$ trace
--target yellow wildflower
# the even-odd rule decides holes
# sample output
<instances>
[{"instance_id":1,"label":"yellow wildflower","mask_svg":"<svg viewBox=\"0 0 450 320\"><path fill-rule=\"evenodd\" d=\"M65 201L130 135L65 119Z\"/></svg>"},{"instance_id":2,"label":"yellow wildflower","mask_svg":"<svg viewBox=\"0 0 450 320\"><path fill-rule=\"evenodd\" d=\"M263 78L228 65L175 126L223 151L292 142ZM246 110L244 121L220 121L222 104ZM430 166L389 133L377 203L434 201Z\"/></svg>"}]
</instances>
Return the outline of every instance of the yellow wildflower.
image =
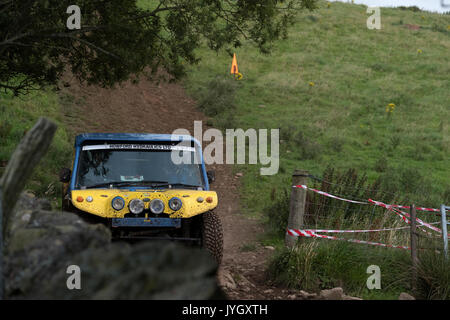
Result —
<instances>
[{"instance_id":1,"label":"yellow wildflower","mask_svg":"<svg viewBox=\"0 0 450 320\"><path fill-rule=\"evenodd\" d=\"M315 83L313 82L309 82L309 86L313 87L314 85L315 87Z\"/></svg>"},{"instance_id":2,"label":"yellow wildflower","mask_svg":"<svg viewBox=\"0 0 450 320\"><path fill-rule=\"evenodd\" d=\"M395 108L395 104L393 103L391 103L386 106L386 111L387 113L391 113L393 112Z\"/></svg>"}]
</instances>

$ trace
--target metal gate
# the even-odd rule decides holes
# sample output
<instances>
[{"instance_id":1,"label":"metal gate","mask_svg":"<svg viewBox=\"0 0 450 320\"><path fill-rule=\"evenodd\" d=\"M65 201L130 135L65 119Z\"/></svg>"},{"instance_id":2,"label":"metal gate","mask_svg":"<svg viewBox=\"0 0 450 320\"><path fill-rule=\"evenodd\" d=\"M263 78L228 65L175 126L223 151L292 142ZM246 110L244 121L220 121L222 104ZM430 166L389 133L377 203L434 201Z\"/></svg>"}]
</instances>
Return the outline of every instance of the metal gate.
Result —
<instances>
[{"instance_id":1,"label":"metal gate","mask_svg":"<svg viewBox=\"0 0 450 320\"><path fill-rule=\"evenodd\" d=\"M450 224L448 220L447 221L446 212L448 210L450 210L450 206L447 206L443 204L441 206L441 214L442 228L442 232L444 244L444 249L445 257L448 258L448 238L447 225Z\"/></svg>"}]
</instances>

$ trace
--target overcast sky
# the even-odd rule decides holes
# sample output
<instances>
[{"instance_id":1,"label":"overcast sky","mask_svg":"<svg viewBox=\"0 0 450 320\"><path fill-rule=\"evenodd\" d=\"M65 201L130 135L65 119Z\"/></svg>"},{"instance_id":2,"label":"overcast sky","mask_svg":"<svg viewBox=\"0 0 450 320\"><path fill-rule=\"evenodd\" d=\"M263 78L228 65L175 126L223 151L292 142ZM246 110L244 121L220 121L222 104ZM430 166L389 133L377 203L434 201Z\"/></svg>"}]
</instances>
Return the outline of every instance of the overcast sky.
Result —
<instances>
[{"instance_id":1,"label":"overcast sky","mask_svg":"<svg viewBox=\"0 0 450 320\"><path fill-rule=\"evenodd\" d=\"M422 9L430 11L434 11L443 12L450 11L450 0L443 0L444 4L449 7L441 7L441 0L355 0L354 2L358 4L364 4L370 6L381 6L379 7L388 6L416 6ZM334 1L348 2L352 2L349 0L336 0Z\"/></svg>"}]
</instances>

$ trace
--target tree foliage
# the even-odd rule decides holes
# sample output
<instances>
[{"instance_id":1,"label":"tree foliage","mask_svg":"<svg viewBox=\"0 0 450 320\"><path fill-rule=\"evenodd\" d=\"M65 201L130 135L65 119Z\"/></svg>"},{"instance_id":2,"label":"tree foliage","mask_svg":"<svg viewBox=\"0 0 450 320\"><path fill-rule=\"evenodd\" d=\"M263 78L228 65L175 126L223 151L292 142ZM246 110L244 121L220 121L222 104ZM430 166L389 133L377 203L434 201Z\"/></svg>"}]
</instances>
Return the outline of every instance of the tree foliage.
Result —
<instances>
[{"instance_id":1,"label":"tree foliage","mask_svg":"<svg viewBox=\"0 0 450 320\"><path fill-rule=\"evenodd\" d=\"M264 53L268 52L274 39L286 36L287 27L292 23L295 11L305 9L314 9L317 0L122 0L0 0L0 88L12 90L17 94L25 93L31 89L56 83L67 68L81 81L108 86L126 80L133 74L138 74L146 70L156 72L160 67L176 78L184 73L183 65L198 62L195 49L203 44L214 50L227 49L240 46L242 41L251 41ZM71 13L66 13L68 7L75 4L81 8L81 29L68 30L66 23Z\"/></svg>"}]
</instances>

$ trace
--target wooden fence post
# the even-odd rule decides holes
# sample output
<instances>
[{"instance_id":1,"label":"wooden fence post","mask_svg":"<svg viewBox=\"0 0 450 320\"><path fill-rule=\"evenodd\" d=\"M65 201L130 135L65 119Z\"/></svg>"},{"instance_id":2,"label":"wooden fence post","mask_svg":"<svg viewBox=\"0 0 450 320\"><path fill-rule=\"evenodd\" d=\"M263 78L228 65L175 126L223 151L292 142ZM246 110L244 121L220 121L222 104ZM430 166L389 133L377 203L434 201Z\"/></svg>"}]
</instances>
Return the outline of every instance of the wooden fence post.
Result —
<instances>
[{"instance_id":1,"label":"wooden fence post","mask_svg":"<svg viewBox=\"0 0 450 320\"><path fill-rule=\"evenodd\" d=\"M3 299L4 284L3 273L3 244L7 233L10 216L17 201L18 200L27 180L40 160L46 153L53 139L54 133L56 132L57 126L52 122L45 118L40 118L33 127L28 131L14 151L0 180L0 189L1 195L0 200L0 247L0 299Z\"/></svg>"},{"instance_id":2,"label":"wooden fence post","mask_svg":"<svg viewBox=\"0 0 450 320\"><path fill-rule=\"evenodd\" d=\"M301 188L292 188L291 196L290 201L290 210L288 222L288 228L293 229L300 229L303 227L306 202L306 190ZM309 175L307 171L299 170L295 170L292 177L292 185L306 185L307 179ZM294 237L286 233L285 240L285 245L289 248L294 247L297 241L297 237Z\"/></svg>"},{"instance_id":3,"label":"wooden fence post","mask_svg":"<svg viewBox=\"0 0 450 320\"><path fill-rule=\"evenodd\" d=\"M416 230L416 209L414 204L412 204L411 207L410 211L411 225L411 233L410 231L411 239L411 247L412 269L412 289L413 293L416 293L417 287L417 275L418 257L417 252L418 240L418 236Z\"/></svg>"}]
</instances>

